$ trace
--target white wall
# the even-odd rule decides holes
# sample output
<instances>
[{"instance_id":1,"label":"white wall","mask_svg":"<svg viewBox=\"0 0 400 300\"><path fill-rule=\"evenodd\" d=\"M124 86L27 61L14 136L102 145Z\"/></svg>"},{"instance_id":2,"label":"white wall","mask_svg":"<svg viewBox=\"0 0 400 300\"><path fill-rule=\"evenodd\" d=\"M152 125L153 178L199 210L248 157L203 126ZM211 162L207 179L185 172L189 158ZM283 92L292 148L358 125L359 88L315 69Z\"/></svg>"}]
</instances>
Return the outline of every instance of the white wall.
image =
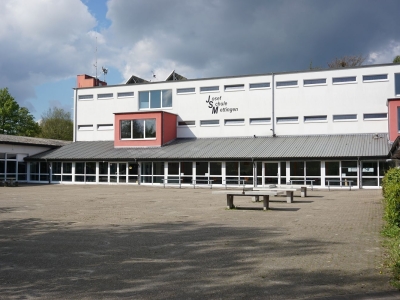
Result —
<instances>
[{"instance_id":1,"label":"white wall","mask_svg":"<svg viewBox=\"0 0 400 300\"><path fill-rule=\"evenodd\" d=\"M49 147L38 146L24 145L20 145L4 144L0 144L0 153L20 154L24 154L23 155L17 156L17 160L21 160L22 161L24 157L33 155L52 149Z\"/></svg>"},{"instance_id":2,"label":"white wall","mask_svg":"<svg viewBox=\"0 0 400 300\"><path fill-rule=\"evenodd\" d=\"M76 127L83 125L94 125L92 130L77 130L77 140L114 140L113 130L98 130L97 125L102 124L114 124L114 113L133 112L139 111L138 99L139 91L166 89L171 89L173 94L173 107L164 110L178 115L178 121L195 121L195 126L177 128L178 137L217 137L250 136L254 135L265 136L272 135L272 123L263 125L249 125L250 118L272 118L272 88L249 90L249 84L254 83L269 82L272 87L272 74L266 75L221 78L166 82L155 82L146 84L124 85L77 89L77 95L94 94L93 100L77 100L77 112ZM365 133L388 132L387 118L379 120L363 120L363 113L387 113L386 99L394 97L394 73L400 73L400 65L383 65L347 69L314 71L278 74L274 75L274 81L298 80L298 87L275 87L274 91L275 107L275 117L298 117L298 123L281 123L275 124L276 135ZM217 98L229 108L238 109L232 112L223 112L219 110L218 114L213 114L206 100ZM357 121L334 122L331 117L335 114L357 114ZM378 74L388 74L388 80L372 82L363 82L363 75L375 75ZM332 77L356 76L356 83L332 84ZM326 78L326 84L311 86L303 86L303 79ZM327 121L304 123L304 116L314 116L317 115L327 115ZM244 118L244 125L238 126L224 126L224 119L241 119ZM219 126L200 126L200 120L219 119ZM244 89L236 91L224 91L224 85L244 84ZM200 92L200 87L211 86L219 85L219 92ZM195 93L177 95L177 88L195 88ZM117 99L117 92L134 92L134 97ZM113 98L102 100L97 99L98 93L114 93Z\"/></svg>"}]
</instances>

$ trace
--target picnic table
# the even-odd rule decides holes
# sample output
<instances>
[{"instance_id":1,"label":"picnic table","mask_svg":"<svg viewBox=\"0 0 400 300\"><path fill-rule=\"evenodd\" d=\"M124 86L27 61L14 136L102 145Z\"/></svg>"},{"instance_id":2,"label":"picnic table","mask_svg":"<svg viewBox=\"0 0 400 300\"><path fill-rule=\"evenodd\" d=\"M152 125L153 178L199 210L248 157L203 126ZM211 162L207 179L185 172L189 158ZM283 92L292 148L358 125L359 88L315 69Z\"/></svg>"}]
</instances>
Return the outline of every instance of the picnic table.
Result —
<instances>
[{"instance_id":1,"label":"picnic table","mask_svg":"<svg viewBox=\"0 0 400 300\"><path fill-rule=\"evenodd\" d=\"M289 180L287 183L287 185L291 185L295 183L296 182L307 185L307 182L310 182L311 190L313 190L313 184L315 180L311 180L305 179L306 180L302 179L298 179L300 180Z\"/></svg>"},{"instance_id":2,"label":"picnic table","mask_svg":"<svg viewBox=\"0 0 400 300\"><path fill-rule=\"evenodd\" d=\"M16 178L10 177L6 177L8 178L4 179L3 183L5 187L14 187L18 186L18 181L16 181Z\"/></svg>"},{"instance_id":3,"label":"picnic table","mask_svg":"<svg viewBox=\"0 0 400 300\"><path fill-rule=\"evenodd\" d=\"M253 188L253 191L269 191L281 193L286 194L286 197L287 203L292 203L293 201L294 191L298 191L300 189L296 188L280 188L276 187L274 188ZM305 197L306 193L303 193L303 189L301 195L303 197ZM255 199L257 202L259 200L257 196L256 195Z\"/></svg>"},{"instance_id":4,"label":"picnic table","mask_svg":"<svg viewBox=\"0 0 400 300\"><path fill-rule=\"evenodd\" d=\"M274 191L257 191L249 190L251 191L245 190L224 190L222 191L216 191L212 193L215 194L226 194L227 204L227 209L231 209L235 208L234 203L234 196L238 197L249 196L251 197L256 196L262 196L263 198L263 210L268 210L269 208L269 196L275 196L279 194L278 192Z\"/></svg>"},{"instance_id":5,"label":"picnic table","mask_svg":"<svg viewBox=\"0 0 400 300\"><path fill-rule=\"evenodd\" d=\"M175 181L173 182L177 181L177 184L179 184L179 188L181 188L181 183L182 179L178 178L168 178L166 179L162 179L164 188L165 188L165 185L171 183L171 181Z\"/></svg>"},{"instance_id":6,"label":"picnic table","mask_svg":"<svg viewBox=\"0 0 400 300\"><path fill-rule=\"evenodd\" d=\"M192 182L194 189L198 181L199 182L203 182L207 184L208 185L210 185L210 189L212 189L212 184L214 180L208 179L193 179Z\"/></svg>"}]
</instances>

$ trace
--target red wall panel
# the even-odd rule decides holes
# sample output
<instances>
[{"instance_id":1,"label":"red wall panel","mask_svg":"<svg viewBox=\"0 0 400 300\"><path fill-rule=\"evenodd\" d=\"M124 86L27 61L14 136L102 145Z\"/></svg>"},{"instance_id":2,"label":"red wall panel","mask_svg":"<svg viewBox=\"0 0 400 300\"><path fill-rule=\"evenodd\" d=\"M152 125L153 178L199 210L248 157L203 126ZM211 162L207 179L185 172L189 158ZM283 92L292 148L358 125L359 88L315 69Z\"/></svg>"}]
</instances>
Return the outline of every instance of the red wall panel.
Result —
<instances>
[{"instance_id":1,"label":"red wall panel","mask_svg":"<svg viewBox=\"0 0 400 300\"><path fill-rule=\"evenodd\" d=\"M388 99L388 112L389 140L393 142L399 135L398 121L397 108L400 107L400 100L399 98L397 99Z\"/></svg>"},{"instance_id":2,"label":"red wall panel","mask_svg":"<svg viewBox=\"0 0 400 300\"><path fill-rule=\"evenodd\" d=\"M147 147L154 146L152 147L160 146L176 138L177 134L176 125L177 116L176 115L160 111L156 112L151 112L129 113L119 113L115 114L114 147ZM156 138L154 139L121 140L120 135L120 122L123 120L131 120L134 119L156 119Z\"/></svg>"}]
</instances>

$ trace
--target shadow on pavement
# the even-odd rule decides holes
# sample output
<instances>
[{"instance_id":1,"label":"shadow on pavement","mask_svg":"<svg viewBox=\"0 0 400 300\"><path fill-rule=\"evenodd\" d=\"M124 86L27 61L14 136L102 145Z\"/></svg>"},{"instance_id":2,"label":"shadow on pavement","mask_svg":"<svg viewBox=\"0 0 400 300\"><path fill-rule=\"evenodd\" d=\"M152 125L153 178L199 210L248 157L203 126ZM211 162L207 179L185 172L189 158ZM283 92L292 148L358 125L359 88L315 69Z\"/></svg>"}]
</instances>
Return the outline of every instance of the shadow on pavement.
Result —
<instances>
[{"instance_id":1,"label":"shadow on pavement","mask_svg":"<svg viewBox=\"0 0 400 300\"><path fill-rule=\"evenodd\" d=\"M375 270L361 270L355 274L336 270L324 270L316 272L308 272L294 268L274 268L274 258L297 259L313 254L324 254L330 245L317 239L274 241L274 237L287 234L279 228L230 227L214 225L200 225L193 222L160 223L134 226L110 225L102 228L90 227L80 228L76 223L46 222L40 219L30 219L0 221L0 296L6 298L47 298L51 299L74 298L98 299L104 298L169 299L209 299L214 298L245 299L288 299L345 294L364 284L371 286L380 284L381 280ZM260 257L265 264L260 266Z\"/></svg>"}]
</instances>

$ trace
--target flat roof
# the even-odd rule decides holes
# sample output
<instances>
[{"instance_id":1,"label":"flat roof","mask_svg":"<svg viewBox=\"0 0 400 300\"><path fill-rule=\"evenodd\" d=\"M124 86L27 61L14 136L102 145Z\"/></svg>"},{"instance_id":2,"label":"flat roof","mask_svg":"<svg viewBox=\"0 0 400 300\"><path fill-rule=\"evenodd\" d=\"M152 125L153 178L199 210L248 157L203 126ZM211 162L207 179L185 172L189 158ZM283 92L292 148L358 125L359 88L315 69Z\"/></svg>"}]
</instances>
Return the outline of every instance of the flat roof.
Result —
<instances>
[{"instance_id":1,"label":"flat roof","mask_svg":"<svg viewBox=\"0 0 400 300\"><path fill-rule=\"evenodd\" d=\"M11 144L32 145L39 146L58 147L63 146L72 143L71 141L56 140L52 139L40 138L21 136L10 135L0 134L0 144Z\"/></svg>"}]
</instances>

